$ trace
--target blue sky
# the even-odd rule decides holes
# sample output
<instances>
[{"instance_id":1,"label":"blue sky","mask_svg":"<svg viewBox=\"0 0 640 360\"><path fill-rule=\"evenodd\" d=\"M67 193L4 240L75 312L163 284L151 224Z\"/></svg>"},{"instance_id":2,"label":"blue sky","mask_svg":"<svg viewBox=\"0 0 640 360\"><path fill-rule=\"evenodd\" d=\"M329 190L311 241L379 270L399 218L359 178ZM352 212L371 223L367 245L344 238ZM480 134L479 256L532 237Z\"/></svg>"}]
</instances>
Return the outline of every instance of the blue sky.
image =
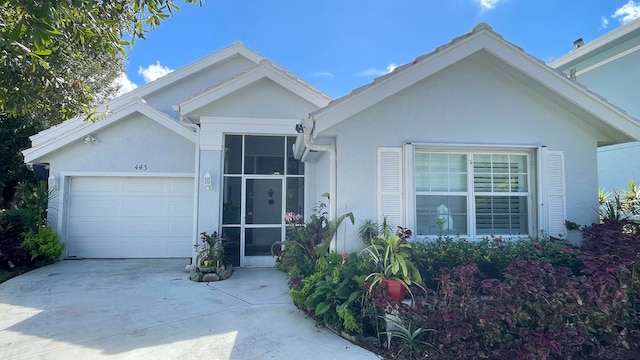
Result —
<instances>
[{"instance_id":1,"label":"blue sky","mask_svg":"<svg viewBox=\"0 0 640 360\"><path fill-rule=\"evenodd\" d=\"M179 2L181 9L143 40L138 41L129 52L129 61L123 81L131 86L138 86L208 55L238 40L273 62L334 97L339 97L402 64L409 62L458 36L469 32L477 23L486 22L509 41L523 48L529 53L547 62L566 54L573 48L573 41L581 37L588 42L640 16L640 1L617 0L301 0L205 0L203 7Z\"/></svg>"}]
</instances>

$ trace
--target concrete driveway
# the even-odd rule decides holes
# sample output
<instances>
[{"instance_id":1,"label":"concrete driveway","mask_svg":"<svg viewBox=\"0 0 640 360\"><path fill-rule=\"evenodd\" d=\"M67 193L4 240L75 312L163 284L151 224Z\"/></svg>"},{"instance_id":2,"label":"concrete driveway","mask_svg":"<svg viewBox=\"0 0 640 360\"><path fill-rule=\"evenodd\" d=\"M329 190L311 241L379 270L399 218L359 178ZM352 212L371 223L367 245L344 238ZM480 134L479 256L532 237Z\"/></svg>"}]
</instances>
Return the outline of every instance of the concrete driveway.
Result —
<instances>
[{"instance_id":1,"label":"concrete driveway","mask_svg":"<svg viewBox=\"0 0 640 360\"><path fill-rule=\"evenodd\" d=\"M274 269L237 269L229 280L212 283L198 283L188 280L188 273L184 271L185 261L173 259L147 260L68 260L38 269L0 284L0 359L271 359L379 359L375 354L358 347L325 329L317 326L294 306L288 295L285 275Z\"/></svg>"}]
</instances>

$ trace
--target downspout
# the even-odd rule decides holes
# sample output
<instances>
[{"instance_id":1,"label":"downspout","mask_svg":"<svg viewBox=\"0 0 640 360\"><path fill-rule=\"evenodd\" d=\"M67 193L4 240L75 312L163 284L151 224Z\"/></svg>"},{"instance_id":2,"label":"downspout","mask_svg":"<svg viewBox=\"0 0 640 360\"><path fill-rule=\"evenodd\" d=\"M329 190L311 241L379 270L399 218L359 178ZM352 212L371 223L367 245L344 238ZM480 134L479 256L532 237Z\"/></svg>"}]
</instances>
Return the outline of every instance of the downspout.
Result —
<instances>
[{"instance_id":1,"label":"downspout","mask_svg":"<svg viewBox=\"0 0 640 360\"><path fill-rule=\"evenodd\" d=\"M329 145L314 144L312 141L312 135L315 128L315 120L311 115L308 120L311 120L312 124L311 128L309 130L305 125L303 139L305 147L309 150L317 151L328 152L330 157L329 182L330 180L329 196L329 221L334 222L337 220L337 160L336 151L333 146ZM334 243L334 251L338 253L337 231L332 240Z\"/></svg>"},{"instance_id":2,"label":"downspout","mask_svg":"<svg viewBox=\"0 0 640 360\"><path fill-rule=\"evenodd\" d=\"M200 176L200 135L199 133L200 127L192 122L187 122L185 116L179 115L179 123L183 126L192 129L196 133L195 152L194 179L194 195L193 218L193 234L192 232L193 245L196 246L198 241L198 224L199 226L198 218L199 198L200 190L199 186ZM192 254L191 264L194 264L195 258L195 254ZM178 115L181 112L178 106Z\"/></svg>"}]
</instances>

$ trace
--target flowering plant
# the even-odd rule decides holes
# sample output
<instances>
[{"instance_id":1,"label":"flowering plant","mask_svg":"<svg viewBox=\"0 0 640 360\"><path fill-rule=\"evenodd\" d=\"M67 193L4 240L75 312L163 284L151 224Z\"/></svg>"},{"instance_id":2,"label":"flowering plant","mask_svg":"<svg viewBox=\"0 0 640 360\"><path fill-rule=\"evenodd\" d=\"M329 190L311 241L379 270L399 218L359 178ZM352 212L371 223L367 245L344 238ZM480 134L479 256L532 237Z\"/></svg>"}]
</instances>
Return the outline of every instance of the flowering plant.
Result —
<instances>
[{"instance_id":1,"label":"flowering plant","mask_svg":"<svg viewBox=\"0 0 640 360\"><path fill-rule=\"evenodd\" d=\"M306 257L314 261L328 253L329 247L332 239L336 233L338 228L345 219L348 217L353 225L354 219L352 212L341 215L335 222L329 220L327 206L324 202L320 202L313 208L313 212L307 224L303 223L303 216L293 212L286 213L284 219L288 226L286 242L276 242L272 247L272 254L280 258L282 255L282 246L290 245L298 247Z\"/></svg>"}]
</instances>

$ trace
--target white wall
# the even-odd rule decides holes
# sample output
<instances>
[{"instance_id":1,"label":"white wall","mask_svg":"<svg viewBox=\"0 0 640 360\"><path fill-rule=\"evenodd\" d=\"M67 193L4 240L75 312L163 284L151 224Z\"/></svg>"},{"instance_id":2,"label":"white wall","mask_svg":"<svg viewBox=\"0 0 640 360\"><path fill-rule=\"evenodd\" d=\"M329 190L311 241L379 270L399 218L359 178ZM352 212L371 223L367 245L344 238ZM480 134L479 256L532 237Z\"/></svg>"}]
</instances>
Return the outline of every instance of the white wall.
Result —
<instances>
[{"instance_id":1,"label":"white wall","mask_svg":"<svg viewBox=\"0 0 640 360\"><path fill-rule=\"evenodd\" d=\"M219 150L203 150L200 154L200 172L198 182L199 193L198 216L198 225L197 234L204 232L211 234L215 231L219 231L221 215L221 190L223 186L222 169L222 152ZM208 171L212 177L212 187L209 191L204 187L203 182L204 176Z\"/></svg>"},{"instance_id":2,"label":"white wall","mask_svg":"<svg viewBox=\"0 0 640 360\"><path fill-rule=\"evenodd\" d=\"M634 180L636 185L640 185L640 142L629 143L602 147L598 149L598 187L608 192L619 190L627 190L629 181Z\"/></svg>"},{"instance_id":3,"label":"white wall","mask_svg":"<svg viewBox=\"0 0 640 360\"><path fill-rule=\"evenodd\" d=\"M194 162L195 144L181 136L141 114L136 114L119 121L92 134L98 141L87 144L83 144L83 139L79 139L74 143L43 158L41 162L50 163L51 172L57 175L57 171L106 172L137 172L135 165L147 165L147 172L157 172L194 173Z\"/></svg>"},{"instance_id":4,"label":"white wall","mask_svg":"<svg viewBox=\"0 0 640 360\"><path fill-rule=\"evenodd\" d=\"M326 132L336 135L338 151L338 170L339 178L338 209L348 208L353 211L358 225L364 220L376 218L376 149L380 146L400 147L404 142L425 143L486 144L521 145L532 146L547 145L549 150L565 150L567 193L567 218L580 224L589 224L596 220L597 196L596 152L597 137L594 129L548 99L533 91L495 67L475 57L471 57L375 105L330 129ZM349 229L349 238L352 250L361 246L357 236L357 226Z\"/></svg>"},{"instance_id":5,"label":"white wall","mask_svg":"<svg viewBox=\"0 0 640 360\"><path fill-rule=\"evenodd\" d=\"M253 118L294 118L299 119L306 118L310 112L316 110L318 107L308 102L270 79L264 78L245 87L206 106L198 111L201 115L210 116L244 117Z\"/></svg>"}]
</instances>

